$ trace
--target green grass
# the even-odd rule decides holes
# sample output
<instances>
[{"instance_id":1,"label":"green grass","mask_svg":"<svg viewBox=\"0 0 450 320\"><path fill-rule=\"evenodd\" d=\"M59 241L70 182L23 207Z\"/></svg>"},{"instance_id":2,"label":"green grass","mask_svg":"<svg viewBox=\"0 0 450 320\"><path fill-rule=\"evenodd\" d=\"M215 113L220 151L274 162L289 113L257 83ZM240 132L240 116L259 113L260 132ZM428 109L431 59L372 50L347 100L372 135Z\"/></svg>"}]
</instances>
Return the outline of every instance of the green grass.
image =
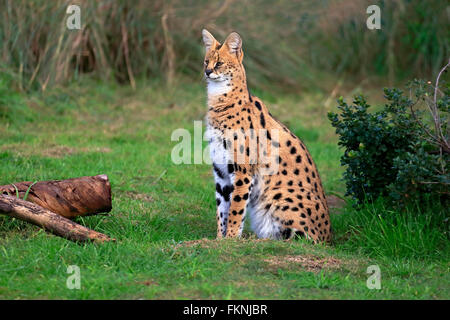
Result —
<instances>
[{"instance_id":1,"label":"green grass","mask_svg":"<svg viewBox=\"0 0 450 320\"><path fill-rule=\"evenodd\" d=\"M247 299L450 299L449 257L448 238L439 222L446 217L443 211L431 219L413 210L403 214L388 211L379 203L358 212L349 205L339 210L335 209L331 219L337 239L332 246L313 245L305 241L259 241L247 229L242 240L214 240L216 234L214 187L211 169L208 165L174 165L169 154L176 143L169 140L172 131L183 127L193 133L193 121L203 119L206 111L203 85L183 82L168 88L155 81L139 87L134 91L127 87L100 84L87 79L84 84L52 89L44 93L23 94L12 92L7 82L0 82L0 183L67 178L104 173L108 175L112 185L113 209L109 215L78 218L77 222L116 238L117 242L101 244L76 244L49 234L26 223L0 215L0 299L94 299L138 298L159 299L168 298ZM339 163L340 152L333 130L326 120L325 96L311 93L300 96L279 96L275 93L268 98L270 111L305 141L317 164L327 193L343 194L345 190L340 178L343 171ZM382 290L368 290L366 268L371 265L380 265ZM68 265L78 265L81 271L81 290L69 290L66 286ZM310 268L317 260L334 262L321 267Z\"/></svg>"},{"instance_id":2,"label":"green grass","mask_svg":"<svg viewBox=\"0 0 450 320\"><path fill-rule=\"evenodd\" d=\"M373 204L366 203L356 215L349 207L334 224L343 224L336 227L344 229L345 225L349 226L347 234L342 237L351 236L341 245L346 248L359 247L360 251L380 258L385 257L405 257L425 260L432 259L448 258L448 209L430 203L425 210L414 206L409 206L402 212L397 212L386 207L381 198Z\"/></svg>"}]
</instances>

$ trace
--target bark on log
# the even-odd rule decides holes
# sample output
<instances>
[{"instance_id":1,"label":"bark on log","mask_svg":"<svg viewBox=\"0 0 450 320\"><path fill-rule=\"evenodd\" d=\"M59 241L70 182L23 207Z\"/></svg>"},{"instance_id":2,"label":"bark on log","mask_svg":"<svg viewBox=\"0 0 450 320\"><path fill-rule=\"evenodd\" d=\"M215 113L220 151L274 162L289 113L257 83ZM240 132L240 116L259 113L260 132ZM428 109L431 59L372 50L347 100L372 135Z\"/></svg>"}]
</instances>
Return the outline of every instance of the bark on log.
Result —
<instances>
[{"instance_id":1,"label":"bark on log","mask_svg":"<svg viewBox=\"0 0 450 320\"><path fill-rule=\"evenodd\" d=\"M15 185L19 192L19 198L23 199L24 196L29 187L31 187L26 200L34 203L42 207L67 218L73 218L77 216L91 215L102 212L109 212L111 209L111 187L107 175L98 175L96 176L75 178L64 180L41 181L32 185L32 182L22 182L0 186L0 194L15 196L16 192Z\"/></svg>"},{"instance_id":2,"label":"bark on log","mask_svg":"<svg viewBox=\"0 0 450 320\"><path fill-rule=\"evenodd\" d=\"M70 220L30 202L11 196L5 195L0 195L0 213L2 213L18 219L26 221L43 228L57 235L73 241L96 241L101 242L113 240L106 235L95 231L80 225Z\"/></svg>"}]
</instances>

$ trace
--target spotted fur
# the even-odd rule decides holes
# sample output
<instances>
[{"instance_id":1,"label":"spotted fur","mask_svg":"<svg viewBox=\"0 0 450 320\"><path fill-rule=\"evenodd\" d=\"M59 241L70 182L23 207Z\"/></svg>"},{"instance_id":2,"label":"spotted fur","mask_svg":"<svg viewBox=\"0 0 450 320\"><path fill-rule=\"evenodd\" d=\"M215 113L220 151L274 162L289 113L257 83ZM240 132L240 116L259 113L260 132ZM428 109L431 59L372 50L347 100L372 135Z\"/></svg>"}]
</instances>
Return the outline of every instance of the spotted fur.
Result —
<instances>
[{"instance_id":1,"label":"spotted fur","mask_svg":"<svg viewBox=\"0 0 450 320\"><path fill-rule=\"evenodd\" d=\"M248 89L243 61L242 41L240 36L233 31L221 45L208 31L203 30L202 34L206 50L204 69L207 86L207 97L208 107L207 122L216 191L218 237L240 237L245 219L249 214L252 229L258 237L275 239L290 238L296 235L302 236L317 242L329 242L331 238L331 228L327 203L318 171L304 143L285 126L273 117L259 98L251 95Z\"/></svg>"}]
</instances>

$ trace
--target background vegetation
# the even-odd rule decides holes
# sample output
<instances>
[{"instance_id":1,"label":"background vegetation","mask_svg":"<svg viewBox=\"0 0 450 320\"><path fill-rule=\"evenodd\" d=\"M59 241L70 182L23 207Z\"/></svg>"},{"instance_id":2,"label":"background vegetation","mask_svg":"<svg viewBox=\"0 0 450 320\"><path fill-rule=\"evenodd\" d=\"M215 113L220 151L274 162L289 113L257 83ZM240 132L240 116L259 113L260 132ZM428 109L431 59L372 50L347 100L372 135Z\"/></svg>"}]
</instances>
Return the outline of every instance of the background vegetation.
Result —
<instances>
[{"instance_id":1,"label":"background vegetation","mask_svg":"<svg viewBox=\"0 0 450 320\"><path fill-rule=\"evenodd\" d=\"M78 222L118 239L115 243L78 245L51 235L23 222L0 216L0 298L73 298L77 299L104 298L325 299L448 299L450 295L450 255L447 207L435 202L411 203L402 209L394 208L383 198L363 203L355 210L354 201L343 196L348 190L341 177L347 169L339 163L346 151L338 147L339 138L327 117L328 112L338 112L336 98L342 95L341 104L363 89L375 111L382 110L383 99L381 87L404 83L413 78L433 79L449 57L449 23L445 1L394 0L390 1L299 1L192 1L88 1L0 0L0 184L31 180L61 179L103 173L108 175L112 184L113 210L110 215L79 218ZM242 240L215 241L215 208L213 176L209 165L175 165L171 160L171 133L179 127L193 131L193 121L203 119L205 114L205 91L201 72L203 53L200 34L205 27L220 39L235 29L244 39L244 59L251 90L267 104L271 112L305 142L319 168L327 195L335 195L331 216L335 237L331 246L313 245L305 241L261 241L246 229ZM83 30L71 31L66 28L66 9L69 4L80 4ZM381 6L382 30L368 30L366 8L370 3ZM382 290L370 290L366 287L367 267L375 264L381 268ZM69 290L66 286L68 265L79 265L82 276L82 290Z\"/></svg>"},{"instance_id":2,"label":"background vegetation","mask_svg":"<svg viewBox=\"0 0 450 320\"><path fill-rule=\"evenodd\" d=\"M105 80L115 80L135 86L136 78L152 78L164 76L171 82L180 73L200 81L202 64L197 63L204 53L200 38L202 28L207 28L219 39L223 39L233 30L239 31L244 40L245 64L252 84L261 87L277 86L294 91L307 88L333 88L336 84L368 82L372 83L380 79L392 85L396 79L407 79L413 77L429 77L445 64L449 54L450 36L447 5L445 1L398 0L386 1L358 0L324 0L318 1L284 0L275 2L266 0L246 1L171 0L87 1L1 0L0 5L1 18L0 39L0 62L3 70L14 73L19 88L42 88L79 78L80 73L88 73ZM82 26L81 31L71 31L66 28L66 7L77 2L81 6ZM382 30L368 30L366 26L366 8L373 3L379 5L382 13Z\"/></svg>"}]
</instances>

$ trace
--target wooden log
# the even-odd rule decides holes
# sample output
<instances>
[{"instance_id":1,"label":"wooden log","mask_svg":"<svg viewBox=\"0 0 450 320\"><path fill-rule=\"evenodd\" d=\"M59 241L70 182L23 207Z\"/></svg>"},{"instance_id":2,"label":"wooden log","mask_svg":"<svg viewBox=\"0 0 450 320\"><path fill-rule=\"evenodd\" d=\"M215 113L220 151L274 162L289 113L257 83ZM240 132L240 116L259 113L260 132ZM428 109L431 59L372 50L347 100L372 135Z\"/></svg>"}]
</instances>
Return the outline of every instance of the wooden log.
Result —
<instances>
[{"instance_id":1,"label":"wooden log","mask_svg":"<svg viewBox=\"0 0 450 320\"><path fill-rule=\"evenodd\" d=\"M104 234L95 231L80 225L68 219L30 202L19 199L16 197L5 195L0 195L0 213L22 220L26 221L43 228L57 235L73 241L94 241L101 242L114 240Z\"/></svg>"},{"instance_id":2,"label":"wooden log","mask_svg":"<svg viewBox=\"0 0 450 320\"><path fill-rule=\"evenodd\" d=\"M0 194L15 196L16 192L14 185L18 188L19 198L23 199L28 189L30 188L26 201L32 202L42 207L67 218L73 218L77 216L91 215L102 212L108 212L112 209L111 200L111 185L106 175L99 175L95 176L82 177L64 180L59 180L41 181L34 184L31 182L22 182L0 186Z\"/></svg>"}]
</instances>

